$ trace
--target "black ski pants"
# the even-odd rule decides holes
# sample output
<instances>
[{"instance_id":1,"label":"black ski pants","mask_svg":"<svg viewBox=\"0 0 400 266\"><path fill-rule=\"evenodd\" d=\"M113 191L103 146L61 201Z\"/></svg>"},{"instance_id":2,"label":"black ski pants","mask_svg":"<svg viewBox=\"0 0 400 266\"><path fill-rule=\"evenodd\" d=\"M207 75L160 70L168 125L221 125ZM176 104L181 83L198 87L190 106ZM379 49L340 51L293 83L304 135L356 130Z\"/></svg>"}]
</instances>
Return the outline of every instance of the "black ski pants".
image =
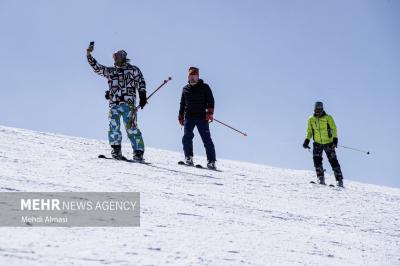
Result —
<instances>
[{"instance_id":1,"label":"black ski pants","mask_svg":"<svg viewBox=\"0 0 400 266\"><path fill-rule=\"evenodd\" d=\"M321 144L314 142L313 145L313 159L316 172L318 178L323 177L324 177L323 159L322 155L324 150L326 154L330 164L334 173L336 181L337 180L341 180L344 178L343 177L340 165L337 159L335 148L334 144L332 143L325 144Z\"/></svg>"}]
</instances>

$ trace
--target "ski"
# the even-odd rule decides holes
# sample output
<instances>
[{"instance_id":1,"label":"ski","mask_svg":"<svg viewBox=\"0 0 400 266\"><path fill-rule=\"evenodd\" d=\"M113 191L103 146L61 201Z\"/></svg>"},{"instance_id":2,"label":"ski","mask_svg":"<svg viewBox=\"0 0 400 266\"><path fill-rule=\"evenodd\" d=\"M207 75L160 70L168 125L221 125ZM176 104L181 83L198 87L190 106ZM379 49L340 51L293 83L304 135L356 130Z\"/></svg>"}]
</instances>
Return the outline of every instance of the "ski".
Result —
<instances>
[{"instance_id":1,"label":"ski","mask_svg":"<svg viewBox=\"0 0 400 266\"><path fill-rule=\"evenodd\" d=\"M205 167L199 164L195 164L191 165L186 163L183 161L179 161L178 164L180 165L184 165L190 167L194 167L200 169L209 170L218 172L222 172L221 170L217 169L211 169L207 167Z\"/></svg>"},{"instance_id":2,"label":"ski","mask_svg":"<svg viewBox=\"0 0 400 266\"><path fill-rule=\"evenodd\" d=\"M326 186L326 184L320 184L314 181L311 181L308 183L322 186Z\"/></svg>"},{"instance_id":3,"label":"ski","mask_svg":"<svg viewBox=\"0 0 400 266\"><path fill-rule=\"evenodd\" d=\"M334 188L343 188L345 187L340 187L333 185L335 184L324 185L318 184L318 183L314 181L310 181L310 184L313 184L322 186L326 186Z\"/></svg>"},{"instance_id":4,"label":"ski","mask_svg":"<svg viewBox=\"0 0 400 266\"><path fill-rule=\"evenodd\" d=\"M133 163L137 163L146 165L150 165L152 163L148 162L147 162L143 160L144 161L140 161L129 159L124 159L118 160L114 158L105 156L106 155L101 154L97 156L99 157L97 158L104 159L120 161L128 162Z\"/></svg>"},{"instance_id":5,"label":"ski","mask_svg":"<svg viewBox=\"0 0 400 266\"><path fill-rule=\"evenodd\" d=\"M190 167L200 168L204 168L203 166L199 164L195 164L191 165L186 163L183 161L179 161L178 164L180 165L184 165Z\"/></svg>"}]
</instances>

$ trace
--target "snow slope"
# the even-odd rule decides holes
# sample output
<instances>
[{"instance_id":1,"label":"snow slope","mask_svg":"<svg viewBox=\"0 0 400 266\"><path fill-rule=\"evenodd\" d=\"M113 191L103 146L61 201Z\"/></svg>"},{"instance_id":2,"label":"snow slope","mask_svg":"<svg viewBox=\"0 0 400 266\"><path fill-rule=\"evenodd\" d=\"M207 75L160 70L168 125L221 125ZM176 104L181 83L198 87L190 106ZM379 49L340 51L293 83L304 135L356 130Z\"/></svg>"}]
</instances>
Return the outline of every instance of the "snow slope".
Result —
<instances>
[{"instance_id":1,"label":"snow slope","mask_svg":"<svg viewBox=\"0 0 400 266\"><path fill-rule=\"evenodd\" d=\"M0 228L0 265L234 265L400 265L400 190L391 188L346 181L346 190L338 190L327 187L314 187L307 182L314 178L313 172L273 168L268 166L224 160L219 160L218 165L223 173L180 166L175 163L182 157L179 153L148 148L145 157L154 164L149 166L95 158L100 153L108 153L108 144L102 141L65 136L0 126L0 191L141 191L141 226L133 228ZM131 155L130 147L125 143L124 153ZM204 164L205 158L197 158Z\"/></svg>"}]
</instances>

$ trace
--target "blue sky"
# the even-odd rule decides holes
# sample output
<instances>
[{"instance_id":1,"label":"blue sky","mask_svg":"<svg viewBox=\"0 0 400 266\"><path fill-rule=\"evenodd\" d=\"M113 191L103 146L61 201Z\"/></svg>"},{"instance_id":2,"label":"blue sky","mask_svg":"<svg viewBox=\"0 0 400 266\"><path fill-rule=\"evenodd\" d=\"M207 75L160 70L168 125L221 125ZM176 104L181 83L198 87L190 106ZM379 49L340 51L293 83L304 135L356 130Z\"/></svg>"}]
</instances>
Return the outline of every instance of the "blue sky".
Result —
<instances>
[{"instance_id":1,"label":"blue sky","mask_svg":"<svg viewBox=\"0 0 400 266\"><path fill-rule=\"evenodd\" d=\"M0 124L4 125L106 140L108 124L108 105L103 96L107 87L106 80L93 72L86 61L85 50L90 41L96 41L94 56L103 65L112 65L112 52L124 48L132 60L142 70L150 92L170 75L174 79L154 97L139 117L139 124L147 146L180 151L182 131L177 121L180 93L187 80L187 68L192 65L200 67L200 76L212 87L216 100L215 117L247 132L249 137L243 137L215 123L210 126L218 157L253 162L294 169L313 169L311 154L302 149L308 115L312 114L314 101L324 101L326 110L334 117L338 127L340 144L370 150L370 156L344 149L338 149L338 156L345 178L366 182L400 187L398 169L400 97L400 2L387 0L283 1L90 1L20 1L2 0L0 4L0 20L1 24L0 63L1 87ZM197 134L194 153L204 155L204 149ZM325 168L332 172L325 157Z\"/></svg>"}]
</instances>

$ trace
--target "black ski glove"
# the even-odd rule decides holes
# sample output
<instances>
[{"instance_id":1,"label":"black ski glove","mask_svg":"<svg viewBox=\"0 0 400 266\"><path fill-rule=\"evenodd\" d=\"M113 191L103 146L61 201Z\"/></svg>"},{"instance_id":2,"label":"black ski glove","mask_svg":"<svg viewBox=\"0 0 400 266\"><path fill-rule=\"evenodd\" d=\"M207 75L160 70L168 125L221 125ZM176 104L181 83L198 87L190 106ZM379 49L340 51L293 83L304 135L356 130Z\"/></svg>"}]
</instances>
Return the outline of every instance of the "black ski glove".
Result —
<instances>
[{"instance_id":1,"label":"black ski glove","mask_svg":"<svg viewBox=\"0 0 400 266\"><path fill-rule=\"evenodd\" d=\"M139 105L141 108L142 110L143 108L147 103L146 91L145 93L145 91L140 91L139 94L139 98L140 100Z\"/></svg>"},{"instance_id":2,"label":"black ski glove","mask_svg":"<svg viewBox=\"0 0 400 266\"><path fill-rule=\"evenodd\" d=\"M336 149L338 145L338 138L333 138L333 144Z\"/></svg>"},{"instance_id":3,"label":"black ski glove","mask_svg":"<svg viewBox=\"0 0 400 266\"><path fill-rule=\"evenodd\" d=\"M105 91L105 99L109 100L110 99L109 90Z\"/></svg>"},{"instance_id":4,"label":"black ski glove","mask_svg":"<svg viewBox=\"0 0 400 266\"><path fill-rule=\"evenodd\" d=\"M309 146L310 140L306 139L305 139L303 144L303 148L307 149L311 149Z\"/></svg>"}]
</instances>

